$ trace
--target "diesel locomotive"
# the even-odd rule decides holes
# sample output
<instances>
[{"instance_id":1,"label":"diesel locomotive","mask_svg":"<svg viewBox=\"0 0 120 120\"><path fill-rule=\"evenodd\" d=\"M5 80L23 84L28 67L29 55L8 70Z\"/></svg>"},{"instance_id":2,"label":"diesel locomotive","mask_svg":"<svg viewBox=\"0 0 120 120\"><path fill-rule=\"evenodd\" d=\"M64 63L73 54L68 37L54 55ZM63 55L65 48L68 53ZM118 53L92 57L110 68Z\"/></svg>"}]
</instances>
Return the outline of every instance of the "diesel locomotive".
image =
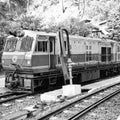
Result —
<instances>
[{"instance_id":1,"label":"diesel locomotive","mask_svg":"<svg viewBox=\"0 0 120 120\"><path fill-rule=\"evenodd\" d=\"M66 83L66 84L70 81L66 80L68 79L64 80L64 70L62 64L60 52L61 52L61 48L59 38L60 40L60 34L52 33L41 32L37 31L23 30L24 35L20 36L18 36L10 35L6 40L2 57L2 65L5 71L5 87L6 87L14 91L34 92L45 89L54 88L57 86L61 86ZM65 53L66 56L63 55L64 61L67 61L68 55L68 48L69 46L70 51L70 58L72 62L71 64L72 66L72 77L73 84L80 84L83 82L85 82L98 79L98 78L108 76L114 74L119 74L120 70L120 45L118 42L111 40L107 39L93 38L84 37L72 35L69 36L69 45L68 44L66 35L62 35L62 40L64 45ZM65 62L66 67L67 66L67 62Z\"/></svg>"}]
</instances>

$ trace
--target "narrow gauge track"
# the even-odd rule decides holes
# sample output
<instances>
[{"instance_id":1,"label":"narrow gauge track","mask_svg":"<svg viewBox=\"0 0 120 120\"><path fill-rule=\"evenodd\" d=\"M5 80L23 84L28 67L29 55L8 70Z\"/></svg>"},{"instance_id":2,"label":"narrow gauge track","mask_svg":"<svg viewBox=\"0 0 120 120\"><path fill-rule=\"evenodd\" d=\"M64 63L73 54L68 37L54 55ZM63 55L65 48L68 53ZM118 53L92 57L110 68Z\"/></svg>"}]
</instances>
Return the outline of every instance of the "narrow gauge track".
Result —
<instances>
[{"instance_id":1,"label":"narrow gauge track","mask_svg":"<svg viewBox=\"0 0 120 120\"><path fill-rule=\"evenodd\" d=\"M15 94L16 93L6 93L1 95L0 94L0 99L7 97L8 97Z\"/></svg>"},{"instance_id":2,"label":"narrow gauge track","mask_svg":"<svg viewBox=\"0 0 120 120\"><path fill-rule=\"evenodd\" d=\"M74 120L78 119L88 112L93 109L100 104L104 102L110 98L114 96L119 93L120 93L120 84L115 84L117 85L106 87L108 88L103 88L83 96L82 97L78 99L73 102L69 103L68 104L61 107L60 108L53 111L45 115L41 116L39 115L35 117L38 120L52 120L53 117L54 119L55 120L60 120L58 119L67 120Z\"/></svg>"},{"instance_id":3,"label":"narrow gauge track","mask_svg":"<svg viewBox=\"0 0 120 120\"><path fill-rule=\"evenodd\" d=\"M20 94L12 93L7 93L9 94L1 95L0 98L0 104L8 102L12 100L18 99L29 95L30 94L24 93L18 93Z\"/></svg>"},{"instance_id":4,"label":"narrow gauge track","mask_svg":"<svg viewBox=\"0 0 120 120\"><path fill-rule=\"evenodd\" d=\"M93 109L100 104L104 102L117 94L120 93L120 89L118 90L117 90L114 92L102 98L96 102L90 105L81 111L69 118L68 120L77 120L78 119L88 112Z\"/></svg>"}]
</instances>

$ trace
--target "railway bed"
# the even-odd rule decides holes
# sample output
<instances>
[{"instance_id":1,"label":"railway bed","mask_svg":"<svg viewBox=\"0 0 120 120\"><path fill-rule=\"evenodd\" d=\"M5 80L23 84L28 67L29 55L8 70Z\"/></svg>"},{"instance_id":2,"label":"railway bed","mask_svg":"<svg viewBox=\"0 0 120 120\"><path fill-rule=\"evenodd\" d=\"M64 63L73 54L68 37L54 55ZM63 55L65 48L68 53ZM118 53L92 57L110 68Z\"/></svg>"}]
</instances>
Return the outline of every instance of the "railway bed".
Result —
<instances>
[{"instance_id":1,"label":"railway bed","mask_svg":"<svg viewBox=\"0 0 120 120\"><path fill-rule=\"evenodd\" d=\"M113 87L113 86L109 88L105 88L99 89L91 93L89 93L80 97L80 96L74 101L69 102L64 106L61 105L62 107L59 106L59 108L55 110L54 110L46 115L42 115L40 112L39 116L38 114L36 118L38 120L45 120L43 119L48 120L48 119L51 120L75 120L79 118L79 117L92 109L98 105L105 100L107 100L110 96L111 98L114 94L118 94L119 91L120 93L120 84L118 85Z\"/></svg>"},{"instance_id":2,"label":"railway bed","mask_svg":"<svg viewBox=\"0 0 120 120\"><path fill-rule=\"evenodd\" d=\"M88 105L93 104L93 101L100 99L103 97L104 97L104 93L105 91L105 95L108 94L109 94L109 90L105 90L106 88L107 87L115 85L113 84L118 84L119 83L117 80L117 82L110 85L106 85L96 89L93 90L95 91L91 91L87 93L82 93L82 95L79 95L72 98L65 98L59 101L60 102L50 103L42 103L40 100L40 95L32 96L24 98L22 98L23 102L18 102L19 104L15 103L17 102L15 101L13 106L15 110L14 111L13 113L9 113L7 116L3 115L2 118L6 117L9 118L15 118L15 120L19 119L24 117L25 120L41 120L42 118L45 119L46 115L48 115L47 118L51 120L58 118L55 120L59 120L59 116L64 120L63 118L68 114L70 115L74 115L71 113L73 113L72 111L73 109L75 114L75 110L79 110L79 109L81 110L86 106L82 105L78 105L78 102L75 109L72 104L74 103L75 105L77 100L78 101L78 99L81 99L84 103L85 101L85 105ZM102 88L103 90L102 94L101 92L100 94L100 98L93 95L95 97L91 97L92 99L93 100L89 100L91 94L96 94L96 96L99 94L95 92L97 91L99 92ZM115 86L117 87L112 87L110 91L112 92L118 90L120 88L120 84L118 85ZM28 109L30 110L24 110L25 106L30 106L32 107ZM72 105L72 106L71 108L67 108L67 110L65 110L65 106L70 106L68 105ZM61 114L57 114L61 111L62 111L62 107L64 107L63 113ZM51 114L51 111L54 111L55 114L56 110L58 112L55 116L52 112ZM61 109L60 111L58 110L60 107ZM17 107L15 106L18 105ZM20 109L18 108L21 107ZM5 119L0 119L3 120ZM88 95L88 99L87 97ZM0 107L1 109L1 105ZM68 119L67 117L66 119ZM86 99L88 100L85 100ZM26 101L28 102L25 102Z\"/></svg>"},{"instance_id":3,"label":"railway bed","mask_svg":"<svg viewBox=\"0 0 120 120\"><path fill-rule=\"evenodd\" d=\"M120 118L120 94L117 94L117 95L111 98L107 101L103 103L94 109L90 111L85 115L83 116L79 119L77 120L88 120L86 119L93 120L119 120Z\"/></svg>"},{"instance_id":4,"label":"railway bed","mask_svg":"<svg viewBox=\"0 0 120 120\"><path fill-rule=\"evenodd\" d=\"M8 94L2 95L0 97L0 104L1 104L12 101L13 100L14 100L24 97L28 96L29 94L22 93L20 94L11 93L11 95L9 92Z\"/></svg>"},{"instance_id":5,"label":"railway bed","mask_svg":"<svg viewBox=\"0 0 120 120\"><path fill-rule=\"evenodd\" d=\"M27 110L24 109L24 108L28 109L26 108L29 106L35 105L40 103L40 96L36 94L37 95L29 95L29 96L25 94L23 94L20 96L22 97L18 96L20 98L17 98L13 100L8 101L6 100L4 104L4 101L1 101L0 108L0 120L7 120L5 119L9 120L13 118L14 117L16 116L12 115L15 113L17 116L21 113L25 112L26 114ZM17 115L16 113L17 111Z\"/></svg>"}]
</instances>

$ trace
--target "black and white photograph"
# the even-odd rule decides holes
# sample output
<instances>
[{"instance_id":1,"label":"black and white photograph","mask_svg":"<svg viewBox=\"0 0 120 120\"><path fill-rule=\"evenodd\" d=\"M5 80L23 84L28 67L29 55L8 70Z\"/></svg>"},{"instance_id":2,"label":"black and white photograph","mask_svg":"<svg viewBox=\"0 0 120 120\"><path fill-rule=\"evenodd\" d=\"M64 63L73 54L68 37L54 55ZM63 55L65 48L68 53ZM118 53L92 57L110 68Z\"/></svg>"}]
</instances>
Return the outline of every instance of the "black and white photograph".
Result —
<instances>
[{"instance_id":1,"label":"black and white photograph","mask_svg":"<svg viewBox=\"0 0 120 120\"><path fill-rule=\"evenodd\" d=\"M0 120L120 120L120 0L0 0Z\"/></svg>"}]
</instances>

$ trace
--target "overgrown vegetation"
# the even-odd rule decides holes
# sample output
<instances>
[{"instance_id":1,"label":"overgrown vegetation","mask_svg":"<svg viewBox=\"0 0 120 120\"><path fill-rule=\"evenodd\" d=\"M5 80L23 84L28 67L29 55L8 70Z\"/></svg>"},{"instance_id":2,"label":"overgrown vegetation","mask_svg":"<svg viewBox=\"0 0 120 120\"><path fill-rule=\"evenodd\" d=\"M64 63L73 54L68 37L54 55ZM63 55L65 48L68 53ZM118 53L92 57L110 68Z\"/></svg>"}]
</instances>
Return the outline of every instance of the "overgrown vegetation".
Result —
<instances>
[{"instance_id":1,"label":"overgrown vegetation","mask_svg":"<svg viewBox=\"0 0 120 120\"><path fill-rule=\"evenodd\" d=\"M70 34L77 34L81 36L88 36L91 32L91 28L94 28L94 26L100 27L99 24L100 23L104 21L106 21L105 25L104 30L109 33L109 36L106 37L108 37L115 40L120 40L120 4L119 6L120 1L118 0L0 0L0 33L5 36L10 33L9 32L9 31L13 31L19 29L27 29L34 30L49 31L56 32L57 29L61 26L62 26L68 29Z\"/></svg>"}]
</instances>

